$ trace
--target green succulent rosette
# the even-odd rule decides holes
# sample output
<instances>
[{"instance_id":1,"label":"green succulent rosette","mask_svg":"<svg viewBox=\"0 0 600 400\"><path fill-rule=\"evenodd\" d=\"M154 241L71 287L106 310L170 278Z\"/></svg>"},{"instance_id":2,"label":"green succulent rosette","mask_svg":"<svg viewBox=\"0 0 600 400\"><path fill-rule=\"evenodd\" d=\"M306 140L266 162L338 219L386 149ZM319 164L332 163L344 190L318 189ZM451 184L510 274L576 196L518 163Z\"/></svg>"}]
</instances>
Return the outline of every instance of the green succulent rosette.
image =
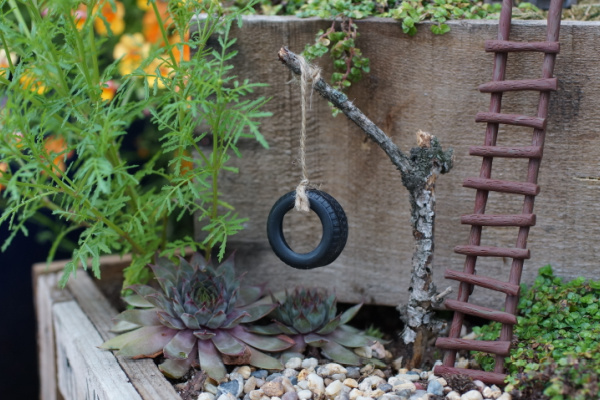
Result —
<instances>
[{"instance_id":1,"label":"green succulent rosette","mask_svg":"<svg viewBox=\"0 0 600 400\"><path fill-rule=\"evenodd\" d=\"M359 330L346 324L354 317L362 306L362 304L356 305L337 315L337 302L335 294L328 294L326 290L314 288L297 288L291 293L286 292L284 301L279 301L273 297L273 301L280 305L269 315L273 318L273 323L265 326L252 326L251 330L255 333L276 335L281 334L289 335L296 344L287 351L303 353L307 346L319 348L322 355L340 364L351 365L361 365L371 361L360 357L351 349L370 345L374 342L374 338L369 337Z\"/></svg>"},{"instance_id":2,"label":"green succulent rosette","mask_svg":"<svg viewBox=\"0 0 600 400\"><path fill-rule=\"evenodd\" d=\"M202 255L196 252L189 262L180 257L178 265L165 258L160 258L151 267L159 284L160 290L146 285L135 285L131 287L136 294L124 298L126 303L137 308L125 310L115 318L117 322L111 331L121 334L101 344L100 348L117 351L117 355L135 358L144 358L164 355L165 359L158 367L167 377L180 378L193 366L199 366L209 377L221 382L227 374L225 365L249 364L262 369L283 369L282 362L264 352L280 352L293 346L294 342L286 335L266 336L251 332L246 325L260 319L273 311L277 304L256 303L263 296L263 287L240 287L240 278L235 277L233 256L214 268L206 262Z\"/></svg>"}]
</instances>

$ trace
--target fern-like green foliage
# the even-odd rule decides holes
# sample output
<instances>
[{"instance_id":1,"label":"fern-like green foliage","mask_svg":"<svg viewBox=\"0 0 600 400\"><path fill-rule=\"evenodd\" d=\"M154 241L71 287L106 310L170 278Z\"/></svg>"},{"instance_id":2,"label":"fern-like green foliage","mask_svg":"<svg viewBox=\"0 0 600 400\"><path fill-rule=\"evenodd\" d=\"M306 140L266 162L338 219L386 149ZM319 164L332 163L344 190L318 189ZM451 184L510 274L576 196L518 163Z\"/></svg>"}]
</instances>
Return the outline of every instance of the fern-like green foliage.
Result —
<instances>
[{"instance_id":1,"label":"fern-like green foliage","mask_svg":"<svg viewBox=\"0 0 600 400\"><path fill-rule=\"evenodd\" d=\"M590 281L580 278L567 282L554 274L550 265L539 269L539 274L531 288L522 287L519 305L518 324L513 328L517 342L506 361L506 365L509 375L508 382L517 386L522 390L531 390L536 387L552 400L573 399L583 400L597 398L600 393L600 281ZM499 338L501 326L498 322L473 329L481 340L495 340ZM483 353L475 353L476 359L485 370L492 371L494 367L494 358ZM530 394L524 393L525 398L534 397Z\"/></svg>"},{"instance_id":2,"label":"fern-like green foliage","mask_svg":"<svg viewBox=\"0 0 600 400\"><path fill-rule=\"evenodd\" d=\"M101 12L103 5L114 11L117 5L115 0L89 0L82 12L78 1L49 0L43 7L33 0L0 0L0 54L9 55L7 65L0 65L0 93L4 93L0 110L0 183L2 192L0 224L7 224L12 234L2 242L5 250L17 234L27 234L27 222L33 220L48 221L46 209L53 214L54 243L47 260L53 259L57 248L69 237L76 237L71 260L66 266L61 282L63 286L79 266L89 267L100 278L99 258L102 254L133 253L133 262L125 271L125 286L146 281L150 272L146 267L155 253L170 257L178 250L187 247L210 254L214 247L223 258L227 238L240 230L243 222L219 191L219 174L230 169L228 161L232 155L239 155L237 144L241 138L253 138L266 147L267 143L259 131L259 119L269 115L260 109L267 99L251 94L260 84L237 80L228 61L237 54L232 49L235 40L229 37L230 27L245 9L224 15L219 2L175 1L167 3L150 0L147 5L158 21L160 43L134 54L140 58L132 71L121 75L120 65L128 55L112 60L117 37ZM141 162L132 160L124 144L136 121L145 121L152 127L146 139L153 143L153 154ZM201 220L207 233L201 242L173 228L181 221L191 221L195 217ZM113 100L103 99L103 90L113 81L121 81ZM100 36L95 30L99 21L108 31L108 36ZM218 44L211 48L206 44L211 36L218 37ZM189 60L183 55L188 47L197 50ZM135 1L129 0L126 10L136 8ZM193 18L202 12L207 17Z\"/></svg>"}]
</instances>

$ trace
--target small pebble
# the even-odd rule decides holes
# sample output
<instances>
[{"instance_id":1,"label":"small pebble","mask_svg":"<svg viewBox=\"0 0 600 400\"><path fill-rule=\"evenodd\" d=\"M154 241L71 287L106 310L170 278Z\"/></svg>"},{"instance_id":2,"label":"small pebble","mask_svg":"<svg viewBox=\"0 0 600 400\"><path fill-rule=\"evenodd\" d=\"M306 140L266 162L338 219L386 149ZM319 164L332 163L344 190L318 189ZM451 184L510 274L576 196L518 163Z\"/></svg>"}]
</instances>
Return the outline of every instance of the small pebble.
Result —
<instances>
[{"instance_id":1,"label":"small pebble","mask_svg":"<svg viewBox=\"0 0 600 400\"><path fill-rule=\"evenodd\" d=\"M266 378L266 382L274 381L275 380L284 376L280 373L273 373Z\"/></svg>"},{"instance_id":2,"label":"small pebble","mask_svg":"<svg viewBox=\"0 0 600 400\"><path fill-rule=\"evenodd\" d=\"M429 395L426 391L422 390L417 390L415 393L410 396L410 400L427 400L429 399Z\"/></svg>"},{"instance_id":3,"label":"small pebble","mask_svg":"<svg viewBox=\"0 0 600 400\"><path fill-rule=\"evenodd\" d=\"M314 373L310 373L307 378L308 384L308 389L310 389L315 395L319 396L323 394L325 389L323 378Z\"/></svg>"},{"instance_id":4,"label":"small pebble","mask_svg":"<svg viewBox=\"0 0 600 400\"><path fill-rule=\"evenodd\" d=\"M480 391L481 391L487 386L480 380L474 380L473 383L477 386Z\"/></svg>"},{"instance_id":5,"label":"small pebble","mask_svg":"<svg viewBox=\"0 0 600 400\"><path fill-rule=\"evenodd\" d=\"M355 388L356 389L352 389L349 393L349 398L350 400L354 400L361 396L364 396L364 392L360 390Z\"/></svg>"},{"instance_id":6,"label":"small pebble","mask_svg":"<svg viewBox=\"0 0 600 400\"><path fill-rule=\"evenodd\" d=\"M512 396L508 393L507 392L503 393L500 397L499 396L497 400L512 400Z\"/></svg>"},{"instance_id":7,"label":"small pebble","mask_svg":"<svg viewBox=\"0 0 600 400\"><path fill-rule=\"evenodd\" d=\"M427 393L428 393L439 396L443 395L443 386L436 380L431 380L427 386Z\"/></svg>"},{"instance_id":8,"label":"small pebble","mask_svg":"<svg viewBox=\"0 0 600 400\"><path fill-rule=\"evenodd\" d=\"M310 389L309 388L309 384L307 380L304 380L299 382L298 381L297 386L302 390Z\"/></svg>"},{"instance_id":9,"label":"small pebble","mask_svg":"<svg viewBox=\"0 0 600 400\"><path fill-rule=\"evenodd\" d=\"M201 392L197 399L198 400L214 400L215 398L215 396L211 393L205 392Z\"/></svg>"},{"instance_id":10,"label":"small pebble","mask_svg":"<svg viewBox=\"0 0 600 400\"><path fill-rule=\"evenodd\" d=\"M244 379L249 379L250 375L251 377L251 372L252 372L250 367L245 365L246 366L242 366L237 369L237 373L239 373L242 377Z\"/></svg>"},{"instance_id":11,"label":"small pebble","mask_svg":"<svg viewBox=\"0 0 600 400\"><path fill-rule=\"evenodd\" d=\"M411 396L414 391L414 390L405 389L394 392L396 395L403 398L407 398Z\"/></svg>"},{"instance_id":12,"label":"small pebble","mask_svg":"<svg viewBox=\"0 0 600 400\"><path fill-rule=\"evenodd\" d=\"M217 392L215 397L219 400L228 400L224 398L222 399L221 398L222 395L229 393L233 395L235 400L238 396L242 393L243 387L238 380L230 380L232 381L221 383L217 388Z\"/></svg>"},{"instance_id":13,"label":"small pebble","mask_svg":"<svg viewBox=\"0 0 600 400\"><path fill-rule=\"evenodd\" d=\"M366 378L360 383L358 388L363 391L367 391L370 390L380 384L385 382L383 379L377 376L370 376Z\"/></svg>"},{"instance_id":14,"label":"small pebble","mask_svg":"<svg viewBox=\"0 0 600 400\"><path fill-rule=\"evenodd\" d=\"M244 384L243 389L244 393L248 393L255 389L256 387L256 378L252 376L250 376L246 381Z\"/></svg>"},{"instance_id":15,"label":"small pebble","mask_svg":"<svg viewBox=\"0 0 600 400\"><path fill-rule=\"evenodd\" d=\"M267 381L261 388L264 394L270 397L281 397L285 392L283 384L281 382L273 381Z\"/></svg>"},{"instance_id":16,"label":"small pebble","mask_svg":"<svg viewBox=\"0 0 600 400\"><path fill-rule=\"evenodd\" d=\"M346 393L342 393L340 394L333 399L335 400L349 400L349 395Z\"/></svg>"},{"instance_id":17,"label":"small pebble","mask_svg":"<svg viewBox=\"0 0 600 400\"><path fill-rule=\"evenodd\" d=\"M299 371L298 371L294 369L287 368L283 370L282 375L289 378L298 376Z\"/></svg>"},{"instance_id":18,"label":"small pebble","mask_svg":"<svg viewBox=\"0 0 600 400\"><path fill-rule=\"evenodd\" d=\"M346 379L346 374L342 373L331 374L330 378L334 380L338 380L342 381Z\"/></svg>"},{"instance_id":19,"label":"small pebble","mask_svg":"<svg viewBox=\"0 0 600 400\"><path fill-rule=\"evenodd\" d=\"M393 386L388 383L382 383L377 386L378 389L383 391L385 393L390 392L393 388Z\"/></svg>"},{"instance_id":20,"label":"small pebble","mask_svg":"<svg viewBox=\"0 0 600 400\"><path fill-rule=\"evenodd\" d=\"M301 367L302 365L302 359L298 357L291 357L285 364L285 368L293 369L297 369Z\"/></svg>"},{"instance_id":21,"label":"small pebble","mask_svg":"<svg viewBox=\"0 0 600 400\"><path fill-rule=\"evenodd\" d=\"M483 400L483 397L481 393L477 390L470 390L462 395L460 398L462 400Z\"/></svg>"},{"instance_id":22,"label":"small pebble","mask_svg":"<svg viewBox=\"0 0 600 400\"><path fill-rule=\"evenodd\" d=\"M265 383L265 380L263 379L259 379L257 378L255 382L256 382L256 387L258 388L262 387Z\"/></svg>"},{"instance_id":23,"label":"small pebble","mask_svg":"<svg viewBox=\"0 0 600 400\"><path fill-rule=\"evenodd\" d=\"M263 394L262 390L258 389L260 390L254 390L248 393L250 399L253 400L259 400L262 398Z\"/></svg>"},{"instance_id":24,"label":"small pebble","mask_svg":"<svg viewBox=\"0 0 600 400\"><path fill-rule=\"evenodd\" d=\"M204 391L208 392L214 395L215 394L217 393L217 387L211 383L205 382L204 387Z\"/></svg>"},{"instance_id":25,"label":"small pebble","mask_svg":"<svg viewBox=\"0 0 600 400\"><path fill-rule=\"evenodd\" d=\"M347 378L355 379L359 379L361 375L360 372L360 368L358 367L347 367L346 370L347 370L346 375Z\"/></svg>"},{"instance_id":26,"label":"small pebble","mask_svg":"<svg viewBox=\"0 0 600 400\"><path fill-rule=\"evenodd\" d=\"M315 358L307 358L303 360L301 365L303 369L308 369L312 368L313 369L317 367L318 365L318 360Z\"/></svg>"},{"instance_id":27,"label":"small pebble","mask_svg":"<svg viewBox=\"0 0 600 400\"><path fill-rule=\"evenodd\" d=\"M501 389L495 385L493 385L488 389L490 389L489 394L489 396L486 396L494 399L498 399L502 394L503 393Z\"/></svg>"},{"instance_id":28,"label":"small pebble","mask_svg":"<svg viewBox=\"0 0 600 400\"><path fill-rule=\"evenodd\" d=\"M457 392L456 391L452 391L447 394L446 395L446 400L459 400L461 399L461 395Z\"/></svg>"},{"instance_id":29,"label":"small pebble","mask_svg":"<svg viewBox=\"0 0 600 400\"><path fill-rule=\"evenodd\" d=\"M325 394L328 396L333 397L337 395L341 392L342 392L343 386L344 386L342 382L337 380L332 382L325 388Z\"/></svg>"},{"instance_id":30,"label":"small pebble","mask_svg":"<svg viewBox=\"0 0 600 400\"><path fill-rule=\"evenodd\" d=\"M296 391L291 391L283 394L283 397L282 395L281 400L297 400L299 399L298 395Z\"/></svg>"},{"instance_id":31,"label":"small pebble","mask_svg":"<svg viewBox=\"0 0 600 400\"><path fill-rule=\"evenodd\" d=\"M349 378L348 378L343 381L343 383L344 385L349 387L352 388L356 388L358 387L358 383L355 379Z\"/></svg>"},{"instance_id":32,"label":"small pebble","mask_svg":"<svg viewBox=\"0 0 600 400\"><path fill-rule=\"evenodd\" d=\"M294 376L290 378L290 381L292 385L296 385L298 382L298 381L297 377Z\"/></svg>"},{"instance_id":33,"label":"small pebble","mask_svg":"<svg viewBox=\"0 0 600 400\"><path fill-rule=\"evenodd\" d=\"M420 378L418 374L412 374L408 373L406 374L400 374L396 375L396 378L408 381L417 382Z\"/></svg>"},{"instance_id":34,"label":"small pebble","mask_svg":"<svg viewBox=\"0 0 600 400\"><path fill-rule=\"evenodd\" d=\"M297 395L300 400L307 400L312 398L313 394L310 390L301 390L297 392Z\"/></svg>"},{"instance_id":35,"label":"small pebble","mask_svg":"<svg viewBox=\"0 0 600 400\"><path fill-rule=\"evenodd\" d=\"M266 370L258 370L253 372L250 374L258 379L265 379L268 375L268 371Z\"/></svg>"},{"instance_id":36,"label":"small pebble","mask_svg":"<svg viewBox=\"0 0 600 400\"><path fill-rule=\"evenodd\" d=\"M408 390L411 392L413 392L417 390L415 384L411 382L405 382L393 386L393 390L397 392L399 391Z\"/></svg>"},{"instance_id":37,"label":"small pebble","mask_svg":"<svg viewBox=\"0 0 600 400\"><path fill-rule=\"evenodd\" d=\"M234 400L238 399L231 393L224 393L217 397L217 400Z\"/></svg>"}]
</instances>

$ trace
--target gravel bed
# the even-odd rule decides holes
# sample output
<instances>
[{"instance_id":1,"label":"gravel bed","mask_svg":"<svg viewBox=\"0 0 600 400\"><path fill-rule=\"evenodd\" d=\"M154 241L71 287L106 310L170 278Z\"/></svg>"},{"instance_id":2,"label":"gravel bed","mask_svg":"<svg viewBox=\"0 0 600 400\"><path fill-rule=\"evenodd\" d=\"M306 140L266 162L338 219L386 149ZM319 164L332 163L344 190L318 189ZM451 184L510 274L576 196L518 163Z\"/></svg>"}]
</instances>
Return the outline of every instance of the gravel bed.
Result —
<instances>
[{"instance_id":1,"label":"gravel bed","mask_svg":"<svg viewBox=\"0 0 600 400\"><path fill-rule=\"evenodd\" d=\"M396 374L387 373L370 365L362 368L344 366L334 363L319 364L317 358L308 358L292 357L285 362L285 369L276 373L247 366L236 367L228 376L228 380L219 384L209 378L204 381L203 387L199 389L197 400L375 400L480 400L487 399L512 400L512 396L495 385L487 386L483 382L462 379L462 384L455 380L453 385L461 387L449 387L450 383L443 377L434 375L432 371L399 369ZM468 365L467 359L458 359L457 366L464 367ZM442 361L437 361L435 365L439 365Z\"/></svg>"}]
</instances>

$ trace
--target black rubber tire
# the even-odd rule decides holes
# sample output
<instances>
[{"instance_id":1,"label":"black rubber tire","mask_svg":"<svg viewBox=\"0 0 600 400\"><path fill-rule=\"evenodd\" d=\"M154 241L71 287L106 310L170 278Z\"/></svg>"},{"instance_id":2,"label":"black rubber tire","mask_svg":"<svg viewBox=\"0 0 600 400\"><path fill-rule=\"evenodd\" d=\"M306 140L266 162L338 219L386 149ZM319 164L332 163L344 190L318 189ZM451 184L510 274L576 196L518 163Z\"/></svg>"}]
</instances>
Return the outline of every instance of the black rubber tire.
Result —
<instances>
[{"instance_id":1,"label":"black rubber tire","mask_svg":"<svg viewBox=\"0 0 600 400\"><path fill-rule=\"evenodd\" d=\"M311 189L307 191L311 209L318 215L323 227L323 232L321 240L318 246L310 252L302 254L294 252L287 243L283 234L283 220L285 215L295 206L295 191L290 192L281 197L274 205L271 210L267 222L267 235L271 246L275 254L285 263L297 269L311 269L321 267L332 263L341 253L346 243L348 235L348 227L346 214L341 206L333 197L326 193L318 190Z\"/></svg>"}]
</instances>

